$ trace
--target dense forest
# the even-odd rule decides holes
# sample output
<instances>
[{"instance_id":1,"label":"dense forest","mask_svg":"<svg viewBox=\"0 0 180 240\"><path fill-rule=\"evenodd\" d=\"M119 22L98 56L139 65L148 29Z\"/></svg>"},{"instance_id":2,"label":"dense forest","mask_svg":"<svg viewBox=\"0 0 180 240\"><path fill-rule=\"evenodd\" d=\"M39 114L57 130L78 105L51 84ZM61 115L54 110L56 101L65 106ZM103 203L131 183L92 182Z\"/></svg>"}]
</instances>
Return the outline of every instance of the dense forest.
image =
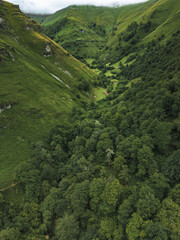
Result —
<instances>
[{"instance_id":1,"label":"dense forest","mask_svg":"<svg viewBox=\"0 0 180 240\"><path fill-rule=\"evenodd\" d=\"M5 199L4 195L0 193L0 239L5 240L43 239L62 240L167 240L180 240L180 234L180 111L180 63L179 59L180 35L179 31L172 35L170 40L164 43L154 40L143 45L143 53L135 56L136 61L129 64L119 66L120 71L117 75L118 83L106 98L100 101L88 103L84 103L84 107L74 107L71 114L71 120L67 123L60 124L53 128L43 141L35 142L32 147L32 156L26 161L17 166L16 173L16 180L19 186L24 193L21 203ZM103 85L103 74L97 81L93 85ZM111 88L110 84L107 78L107 87Z\"/></svg>"}]
</instances>

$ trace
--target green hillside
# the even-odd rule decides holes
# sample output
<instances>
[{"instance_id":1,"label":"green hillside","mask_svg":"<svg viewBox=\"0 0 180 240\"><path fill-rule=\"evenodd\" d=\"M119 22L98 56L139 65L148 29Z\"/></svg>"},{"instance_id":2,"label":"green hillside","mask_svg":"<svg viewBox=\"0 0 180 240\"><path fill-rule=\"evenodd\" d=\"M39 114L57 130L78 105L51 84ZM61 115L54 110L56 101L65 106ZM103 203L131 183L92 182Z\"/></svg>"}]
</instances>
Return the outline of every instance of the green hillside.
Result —
<instances>
[{"instance_id":1,"label":"green hillside","mask_svg":"<svg viewBox=\"0 0 180 240\"><path fill-rule=\"evenodd\" d=\"M23 14L11 4L6 3L2 5L0 0L1 13L0 24L0 71L1 75L0 102L0 141L1 146L0 171L0 178L4 188L0 188L0 240L180 240L180 66L180 35L179 0L151 0L144 3L115 8L95 8L101 17L108 12L113 11L116 20L106 32L106 43L101 50L97 45L98 52L95 57L85 59L92 70L75 59L60 46L42 33L41 26ZM67 42L73 30L80 27L87 28L86 38L99 37L99 29L94 36L94 30L86 24L85 14L93 14L89 19L96 19L96 11L88 11L92 6L71 6L48 18L46 30L60 29L59 34L63 31ZM71 46L72 51L76 52L75 37ZM88 54L90 46L82 51ZM72 9L74 16L67 14ZM28 148L31 143L31 154Z\"/></svg>"},{"instance_id":2,"label":"green hillside","mask_svg":"<svg viewBox=\"0 0 180 240\"><path fill-rule=\"evenodd\" d=\"M118 55L122 55L122 51L128 54L135 52L138 46L154 39L161 41L167 41L172 34L176 32L179 28L178 20L180 15L180 2L176 0L169 1L167 0L152 0L148 2L116 8L87 6L71 6L65 9L59 11L51 15L44 20L42 24L45 32L48 36L66 49L74 56L82 60L96 58L98 53L101 55L101 63L103 58L108 63L113 57L113 61L120 60Z\"/></svg>"},{"instance_id":3,"label":"green hillside","mask_svg":"<svg viewBox=\"0 0 180 240\"><path fill-rule=\"evenodd\" d=\"M25 160L29 157L29 144L44 136L52 126L60 121L66 120L73 107L78 105L90 98L89 92L92 82L96 77L94 73L83 64L78 61L62 48L42 33L41 26L31 19L27 17L19 11L18 7L3 1L0 5L0 37L0 81L1 85L0 92L0 141L1 145L0 152L0 188L11 184L13 179L13 170L18 163ZM82 91L79 86L86 86Z\"/></svg>"},{"instance_id":4,"label":"green hillside","mask_svg":"<svg viewBox=\"0 0 180 240\"><path fill-rule=\"evenodd\" d=\"M117 8L100 7L88 6L71 6L67 8L59 11L45 19L45 20L42 24L44 28L45 33L51 38L61 45L76 57L80 59L90 58L94 58L99 50L103 48L107 41L106 38L111 31L116 21L118 10Z\"/></svg>"},{"instance_id":5,"label":"green hillside","mask_svg":"<svg viewBox=\"0 0 180 240\"><path fill-rule=\"evenodd\" d=\"M173 34L174 34L179 30L180 8L180 2L177 0L168 1L170 0L152 0L147 2L139 4L126 6L120 8L116 24L114 27L115 31L112 32L107 44L105 48L102 52L102 59L106 59L106 62L113 59L114 62L134 52L139 52L142 45L151 41L156 40L161 42L165 42L169 40Z\"/></svg>"}]
</instances>

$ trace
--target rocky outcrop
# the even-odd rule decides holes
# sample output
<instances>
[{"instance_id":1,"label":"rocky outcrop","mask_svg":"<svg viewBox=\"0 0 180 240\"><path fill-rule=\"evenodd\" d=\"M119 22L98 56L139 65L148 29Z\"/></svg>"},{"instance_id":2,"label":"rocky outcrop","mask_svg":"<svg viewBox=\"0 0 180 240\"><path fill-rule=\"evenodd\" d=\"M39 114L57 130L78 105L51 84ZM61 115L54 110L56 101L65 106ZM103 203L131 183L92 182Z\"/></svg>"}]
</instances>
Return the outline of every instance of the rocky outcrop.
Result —
<instances>
[{"instance_id":1,"label":"rocky outcrop","mask_svg":"<svg viewBox=\"0 0 180 240\"><path fill-rule=\"evenodd\" d=\"M50 57L52 54L52 50L50 45L48 44L47 44L44 51L44 57Z\"/></svg>"}]
</instances>

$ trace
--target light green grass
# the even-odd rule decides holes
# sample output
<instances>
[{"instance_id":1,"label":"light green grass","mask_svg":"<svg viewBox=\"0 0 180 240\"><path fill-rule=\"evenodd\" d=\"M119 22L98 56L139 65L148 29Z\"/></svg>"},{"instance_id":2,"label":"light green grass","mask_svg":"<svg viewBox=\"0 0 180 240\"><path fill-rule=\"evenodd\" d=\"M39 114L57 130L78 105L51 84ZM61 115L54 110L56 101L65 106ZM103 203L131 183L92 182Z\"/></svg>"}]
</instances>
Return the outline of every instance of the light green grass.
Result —
<instances>
[{"instance_id":1,"label":"light green grass","mask_svg":"<svg viewBox=\"0 0 180 240\"><path fill-rule=\"evenodd\" d=\"M120 68L119 67L119 65L120 61L119 61L115 63L111 66L114 67L116 69Z\"/></svg>"},{"instance_id":2,"label":"light green grass","mask_svg":"<svg viewBox=\"0 0 180 240\"><path fill-rule=\"evenodd\" d=\"M95 100L98 101L105 98L107 96L103 93L107 90L105 88L99 87L97 88L95 88L94 91Z\"/></svg>"},{"instance_id":3,"label":"light green grass","mask_svg":"<svg viewBox=\"0 0 180 240\"><path fill-rule=\"evenodd\" d=\"M86 62L90 65L92 65L92 62L95 60L91 58L87 58L89 59L86 59Z\"/></svg>"},{"instance_id":4,"label":"light green grass","mask_svg":"<svg viewBox=\"0 0 180 240\"><path fill-rule=\"evenodd\" d=\"M105 74L108 78L109 77L113 76L112 70L108 70Z\"/></svg>"},{"instance_id":5,"label":"light green grass","mask_svg":"<svg viewBox=\"0 0 180 240\"><path fill-rule=\"evenodd\" d=\"M98 74L102 72L100 70L96 68L97 69L93 69L94 72Z\"/></svg>"}]
</instances>

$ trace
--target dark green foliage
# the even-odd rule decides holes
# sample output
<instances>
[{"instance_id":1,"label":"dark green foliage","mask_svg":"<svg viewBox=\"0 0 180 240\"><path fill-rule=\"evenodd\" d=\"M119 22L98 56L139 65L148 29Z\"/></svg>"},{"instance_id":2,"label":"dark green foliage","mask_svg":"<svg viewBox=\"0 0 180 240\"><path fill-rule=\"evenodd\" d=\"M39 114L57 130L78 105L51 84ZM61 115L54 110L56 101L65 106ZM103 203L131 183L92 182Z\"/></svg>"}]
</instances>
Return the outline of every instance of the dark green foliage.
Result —
<instances>
[{"instance_id":1,"label":"dark green foliage","mask_svg":"<svg viewBox=\"0 0 180 240\"><path fill-rule=\"evenodd\" d=\"M80 79L80 81L78 85L78 89L81 91L89 91L90 89L90 85L89 81L88 81L84 79Z\"/></svg>"},{"instance_id":2,"label":"dark green foliage","mask_svg":"<svg viewBox=\"0 0 180 240\"><path fill-rule=\"evenodd\" d=\"M95 22L93 23L94 22L90 23L88 27L90 28L99 35L103 37L107 36L106 35L106 31L105 26L101 25L97 25Z\"/></svg>"},{"instance_id":3,"label":"dark green foliage","mask_svg":"<svg viewBox=\"0 0 180 240\"><path fill-rule=\"evenodd\" d=\"M5 240L15 240L19 239L20 235L20 233L17 229L13 228L8 228L6 229L2 231L1 231L0 235L0 239Z\"/></svg>"},{"instance_id":4,"label":"dark green foliage","mask_svg":"<svg viewBox=\"0 0 180 240\"><path fill-rule=\"evenodd\" d=\"M68 239L76 240L78 238L79 228L77 220L75 219L73 215L65 215L64 217L57 220L55 230L55 239L60 240L58 239L65 240L70 240Z\"/></svg>"},{"instance_id":5,"label":"dark green foliage","mask_svg":"<svg viewBox=\"0 0 180 240\"><path fill-rule=\"evenodd\" d=\"M144 220L151 219L152 219L155 214L156 216L156 212L157 213L160 206L160 202L154 195L152 190L147 186L143 186L140 190L139 194L139 198L136 205L137 212Z\"/></svg>"},{"instance_id":6,"label":"dark green foliage","mask_svg":"<svg viewBox=\"0 0 180 240\"><path fill-rule=\"evenodd\" d=\"M8 211L13 213L14 208L6 204L1 196L2 209L0 213L2 230L0 234L4 237L12 233L16 239L23 239L27 237L47 235L51 236L55 239L89 239L96 238L108 240L115 239L143 239L147 240L154 239L177 239L179 224L179 154L179 142L180 136L178 111L179 107L178 96L179 96L178 71L177 67L162 71L163 67L159 63L163 53L163 60L168 66L176 64L176 54L169 58L168 45L162 46L151 43L141 57L137 56L136 62L129 66L123 68L120 74L126 79L113 90L112 98L109 97L97 103L86 105L84 111L73 110L73 124L61 125L54 128L46 139L45 143L37 142L34 146L33 154L31 159L17 168L17 180L25 190L24 201L20 207L16 209L17 217L4 217ZM129 88L124 85L136 76L143 78ZM175 37L171 46L171 53L174 54L178 43ZM98 80L100 84L105 75L101 74ZM86 81L82 80L78 83L83 85ZM155 56L157 65L152 62ZM170 109L173 104L175 111ZM149 68L148 74L144 69ZM147 52L151 53L146 57ZM140 60L144 60L140 65ZM86 87L81 89L85 91Z\"/></svg>"},{"instance_id":7,"label":"dark green foliage","mask_svg":"<svg viewBox=\"0 0 180 240\"><path fill-rule=\"evenodd\" d=\"M145 231L146 237L142 239L147 240L166 240L168 239L168 235L167 234L164 226L160 223L156 222L157 223L151 223L146 227Z\"/></svg>"},{"instance_id":8,"label":"dark green foliage","mask_svg":"<svg viewBox=\"0 0 180 240\"><path fill-rule=\"evenodd\" d=\"M178 183L180 180L180 150L173 152L173 154L168 158L167 159L163 167L163 171L165 175L166 176L170 179L171 183Z\"/></svg>"},{"instance_id":9,"label":"dark green foliage","mask_svg":"<svg viewBox=\"0 0 180 240\"><path fill-rule=\"evenodd\" d=\"M65 26L68 22L68 18L66 17L64 18L60 21L55 22L54 24L50 25L45 28L44 29L44 33L52 39L54 39L54 38L57 32L58 33L61 29L61 28Z\"/></svg>"},{"instance_id":10,"label":"dark green foliage","mask_svg":"<svg viewBox=\"0 0 180 240\"><path fill-rule=\"evenodd\" d=\"M179 149L180 133L179 115L180 107L179 62L179 34L177 33L170 38L169 42L162 44L154 40L138 47L133 45L131 41L135 38L139 30L146 32L151 30L152 22L140 23L134 22L127 27L121 37L131 34L126 41L126 45L118 50L116 57L128 56L131 51L135 52L127 58L127 62L134 60L131 64L124 66L121 62L116 89L112 87L111 78L106 77L107 70L112 70L110 66L106 66L97 58L93 63L102 71L97 80L96 85L107 87L109 95L99 102L84 102L84 109L73 108L71 116L71 123L61 124L53 129L43 142L37 142L33 147L33 153L29 160L17 167L16 176L19 185L24 191L24 196L21 204L17 207L5 200L4 196L0 194L0 239L11 239L16 240L49 238L55 240L85 240L101 240L174 240L179 239L180 219L180 188L179 183L180 177L180 153ZM84 77L77 82L79 90L86 92L90 87ZM93 22L90 28L96 28ZM135 53L138 48L141 52Z\"/></svg>"}]
</instances>

